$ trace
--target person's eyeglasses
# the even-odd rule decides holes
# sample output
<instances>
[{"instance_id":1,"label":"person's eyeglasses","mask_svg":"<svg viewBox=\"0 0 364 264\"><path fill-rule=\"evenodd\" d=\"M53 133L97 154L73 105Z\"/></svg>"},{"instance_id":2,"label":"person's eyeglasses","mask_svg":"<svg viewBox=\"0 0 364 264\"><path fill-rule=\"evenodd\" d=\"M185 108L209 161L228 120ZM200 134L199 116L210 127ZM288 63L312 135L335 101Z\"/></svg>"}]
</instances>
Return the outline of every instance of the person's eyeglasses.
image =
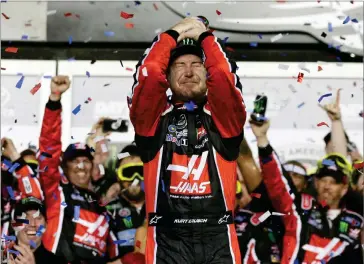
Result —
<instances>
[{"instance_id":1,"label":"person's eyeglasses","mask_svg":"<svg viewBox=\"0 0 364 264\"><path fill-rule=\"evenodd\" d=\"M137 163L128 163L120 166L117 171L118 178L122 181L132 181L136 178L137 178L142 181L144 180L143 173L143 163L141 162Z\"/></svg>"}]
</instances>

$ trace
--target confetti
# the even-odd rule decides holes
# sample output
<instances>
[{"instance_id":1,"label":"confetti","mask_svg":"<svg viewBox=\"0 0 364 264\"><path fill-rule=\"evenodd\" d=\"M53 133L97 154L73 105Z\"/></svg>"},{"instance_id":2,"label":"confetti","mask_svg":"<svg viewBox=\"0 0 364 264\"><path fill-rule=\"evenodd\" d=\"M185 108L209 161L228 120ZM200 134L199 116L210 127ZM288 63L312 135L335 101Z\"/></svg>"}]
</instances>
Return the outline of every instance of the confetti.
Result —
<instances>
[{"instance_id":1,"label":"confetti","mask_svg":"<svg viewBox=\"0 0 364 264\"><path fill-rule=\"evenodd\" d=\"M68 17L72 16L72 13L64 13L65 18L66 17Z\"/></svg>"},{"instance_id":2,"label":"confetti","mask_svg":"<svg viewBox=\"0 0 364 264\"><path fill-rule=\"evenodd\" d=\"M40 216L40 212L38 209L37 212L33 214L33 218L36 218Z\"/></svg>"},{"instance_id":3,"label":"confetti","mask_svg":"<svg viewBox=\"0 0 364 264\"><path fill-rule=\"evenodd\" d=\"M131 29L134 28L134 24L132 23L126 23L125 26L125 28Z\"/></svg>"},{"instance_id":4,"label":"confetti","mask_svg":"<svg viewBox=\"0 0 364 264\"><path fill-rule=\"evenodd\" d=\"M258 199L262 198L261 197L261 194L259 193L253 193L249 194L253 197L254 197Z\"/></svg>"},{"instance_id":5,"label":"confetti","mask_svg":"<svg viewBox=\"0 0 364 264\"><path fill-rule=\"evenodd\" d=\"M37 247L37 246L35 242L36 241L30 240L29 243L30 247L34 249Z\"/></svg>"},{"instance_id":6,"label":"confetti","mask_svg":"<svg viewBox=\"0 0 364 264\"><path fill-rule=\"evenodd\" d=\"M279 63L278 68L284 70L288 70L289 66L289 65L284 64L280 64Z\"/></svg>"},{"instance_id":7,"label":"confetti","mask_svg":"<svg viewBox=\"0 0 364 264\"><path fill-rule=\"evenodd\" d=\"M109 152L108 151L107 146L105 144L101 144L101 148L103 153Z\"/></svg>"},{"instance_id":8,"label":"confetti","mask_svg":"<svg viewBox=\"0 0 364 264\"><path fill-rule=\"evenodd\" d=\"M39 83L35 85L30 91L30 92L33 96L41 87L41 83Z\"/></svg>"},{"instance_id":9,"label":"confetti","mask_svg":"<svg viewBox=\"0 0 364 264\"><path fill-rule=\"evenodd\" d=\"M139 184L139 180L138 179L134 179L134 180L131 185L132 186L134 187L138 185Z\"/></svg>"},{"instance_id":10,"label":"confetti","mask_svg":"<svg viewBox=\"0 0 364 264\"><path fill-rule=\"evenodd\" d=\"M10 17L9 17L4 13L2 13L2 16L6 19L10 19Z\"/></svg>"},{"instance_id":11,"label":"confetti","mask_svg":"<svg viewBox=\"0 0 364 264\"><path fill-rule=\"evenodd\" d=\"M252 47L257 47L258 45L258 43L256 42L251 42L250 45Z\"/></svg>"},{"instance_id":12,"label":"confetti","mask_svg":"<svg viewBox=\"0 0 364 264\"><path fill-rule=\"evenodd\" d=\"M300 69L305 71L309 73L310 73L310 70L304 67L301 67Z\"/></svg>"},{"instance_id":13,"label":"confetti","mask_svg":"<svg viewBox=\"0 0 364 264\"><path fill-rule=\"evenodd\" d=\"M80 206L74 206L74 220L77 220L75 221L79 220L80 214Z\"/></svg>"},{"instance_id":14,"label":"confetti","mask_svg":"<svg viewBox=\"0 0 364 264\"><path fill-rule=\"evenodd\" d=\"M131 156L130 153L126 152L127 153L121 153L117 154L117 158L120 160L121 159Z\"/></svg>"},{"instance_id":15,"label":"confetti","mask_svg":"<svg viewBox=\"0 0 364 264\"><path fill-rule=\"evenodd\" d=\"M133 69L129 67L126 67L126 70L129 71L133 71Z\"/></svg>"},{"instance_id":16,"label":"confetti","mask_svg":"<svg viewBox=\"0 0 364 264\"><path fill-rule=\"evenodd\" d=\"M86 72L86 76L89 77L90 77L90 74L87 70Z\"/></svg>"},{"instance_id":17,"label":"confetti","mask_svg":"<svg viewBox=\"0 0 364 264\"><path fill-rule=\"evenodd\" d=\"M14 200L15 200L14 192L11 186L7 186L6 188L7 188L8 193L13 201Z\"/></svg>"},{"instance_id":18,"label":"confetti","mask_svg":"<svg viewBox=\"0 0 364 264\"><path fill-rule=\"evenodd\" d=\"M105 175L105 170L103 165L101 164L99 164L99 168L100 172L101 175Z\"/></svg>"},{"instance_id":19,"label":"confetti","mask_svg":"<svg viewBox=\"0 0 364 264\"><path fill-rule=\"evenodd\" d=\"M266 211L265 213L258 218L261 223L265 221L271 214L269 211Z\"/></svg>"},{"instance_id":20,"label":"confetti","mask_svg":"<svg viewBox=\"0 0 364 264\"><path fill-rule=\"evenodd\" d=\"M36 232L36 236L40 236L45 232L46 228L42 225L41 224Z\"/></svg>"},{"instance_id":21,"label":"confetti","mask_svg":"<svg viewBox=\"0 0 364 264\"><path fill-rule=\"evenodd\" d=\"M270 38L271 42L275 42L282 38L284 36L280 33L278 34L275 36L274 35L271 39Z\"/></svg>"},{"instance_id":22,"label":"confetti","mask_svg":"<svg viewBox=\"0 0 364 264\"><path fill-rule=\"evenodd\" d=\"M20 253L18 251L14 250L8 249L8 252L14 254L18 256Z\"/></svg>"},{"instance_id":23,"label":"confetti","mask_svg":"<svg viewBox=\"0 0 364 264\"><path fill-rule=\"evenodd\" d=\"M131 14L121 11L120 16L121 17L125 19L133 18L134 16L134 14Z\"/></svg>"},{"instance_id":24,"label":"confetti","mask_svg":"<svg viewBox=\"0 0 364 264\"><path fill-rule=\"evenodd\" d=\"M81 169L85 168L84 167L84 163L82 162L81 162L77 164L77 167Z\"/></svg>"},{"instance_id":25,"label":"confetti","mask_svg":"<svg viewBox=\"0 0 364 264\"><path fill-rule=\"evenodd\" d=\"M321 35L321 37L326 38L327 34L324 32L322 32Z\"/></svg>"},{"instance_id":26,"label":"confetti","mask_svg":"<svg viewBox=\"0 0 364 264\"><path fill-rule=\"evenodd\" d=\"M298 108L302 108L300 107L304 106L305 103L303 102L296 107Z\"/></svg>"},{"instance_id":27,"label":"confetti","mask_svg":"<svg viewBox=\"0 0 364 264\"><path fill-rule=\"evenodd\" d=\"M328 32L332 32L333 30L332 24L330 21L328 24Z\"/></svg>"},{"instance_id":28,"label":"confetti","mask_svg":"<svg viewBox=\"0 0 364 264\"><path fill-rule=\"evenodd\" d=\"M76 115L80 112L81 108L81 105L80 104L72 110L72 112L75 116Z\"/></svg>"},{"instance_id":29,"label":"confetti","mask_svg":"<svg viewBox=\"0 0 364 264\"><path fill-rule=\"evenodd\" d=\"M22 87L25 76L21 76L21 77L17 83L16 86L16 88L20 89Z\"/></svg>"},{"instance_id":30,"label":"confetti","mask_svg":"<svg viewBox=\"0 0 364 264\"><path fill-rule=\"evenodd\" d=\"M325 126L329 127L327 123L323 122L321 122L316 125L318 126L316 127Z\"/></svg>"},{"instance_id":31,"label":"confetti","mask_svg":"<svg viewBox=\"0 0 364 264\"><path fill-rule=\"evenodd\" d=\"M159 10L156 4L157 3L153 3L153 6L156 11L158 11Z\"/></svg>"},{"instance_id":32,"label":"confetti","mask_svg":"<svg viewBox=\"0 0 364 264\"><path fill-rule=\"evenodd\" d=\"M72 36L69 36L68 41L69 45L73 44L72 43L72 39L73 40Z\"/></svg>"},{"instance_id":33,"label":"confetti","mask_svg":"<svg viewBox=\"0 0 364 264\"><path fill-rule=\"evenodd\" d=\"M67 203L63 201L61 204L62 206L67 207Z\"/></svg>"},{"instance_id":34,"label":"confetti","mask_svg":"<svg viewBox=\"0 0 364 264\"><path fill-rule=\"evenodd\" d=\"M350 20L350 18L348 15L345 20L344 19L343 24L347 24Z\"/></svg>"},{"instance_id":35,"label":"confetti","mask_svg":"<svg viewBox=\"0 0 364 264\"><path fill-rule=\"evenodd\" d=\"M115 36L115 33L111 31L106 31L105 30L104 35L108 37L112 37Z\"/></svg>"},{"instance_id":36,"label":"confetti","mask_svg":"<svg viewBox=\"0 0 364 264\"><path fill-rule=\"evenodd\" d=\"M120 245L118 244L123 244L127 242L127 240L116 240L115 239L114 244Z\"/></svg>"},{"instance_id":37,"label":"confetti","mask_svg":"<svg viewBox=\"0 0 364 264\"><path fill-rule=\"evenodd\" d=\"M262 39L262 35L260 34L258 34L259 39Z\"/></svg>"},{"instance_id":38,"label":"confetti","mask_svg":"<svg viewBox=\"0 0 364 264\"><path fill-rule=\"evenodd\" d=\"M52 195L53 199L56 200L57 200L57 196L55 192L53 192Z\"/></svg>"},{"instance_id":39,"label":"confetti","mask_svg":"<svg viewBox=\"0 0 364 264\"><path fill-rule=\"evenodd\" d=\"M143 77L144 76L148 76L147 69L145 66L142 70Z\"/></svg>"},{"instance_id":40,"label":"confetti","mask_svg":"<svg viewBox=\"0 0 364 264\"><path fill-rule=\"evenodd\" d=\"M97 60L91 60L91 64L94 64L96 61Z\"/></svg>"},{"instance_id":41,"label":"confetti","mask_svg":"<svg viewBox=\"0 0 364 264\"><path fill-rule=\"evenodd\" d=\"M57 13L57 10L51 10L47 11L47 16L53 15Z\"/></svg>"},{"instance_id":42,"label":"confetti","mask_svg":"<svg viewBox=\"0 0 364 264\"><path fill-rule=\"evenodd\" d=\"M302 83L304 75L303 73L299 72L297 79L297 82Z\"/></svg>"},{"instance_id":43,"label":"confetti","mask_svg":"<svg viewBox=\"0 0 364 264\"><path fill-rule=\"evenodd\" d=\"M136 6L141 5L141 1L134 1L134 2Z\"/></svg>"},{"instance_id":44,"label":"confetti","mask_svg":"<svg viewBox=\"0 0 364 264\"><path fill-rule=\"evenodd\" d=\"M355 18L351 20L353 23L358 23L358 20Z\"/></svg>"},{"instance_id":45,"label":"confetti","mask_svg":"<svg viewBox=\"0 0 364 264\"><path fill-rule=\"evenodd\" d=\"M323 95L318 99L318 102L321 102L325 97L329 97L332 96L332 93L328 93Z\"/></svg>"},{"instance_id":46,"label":"confetti","mask_svg":"<svg viewBox=\"0 0 364 264\"><path fill-rule=\"evenodd\" d=\"M12 173L21 165L19 163L15 163L15 165L14 163L8 171L11 173Z\"/></svg>"},{"instance_id":47,"label":"confetti","mask_svg":"<svg viewBox=\"0 0 364 264\"><path fill-rule=\"evenodd\" d=\"M272 215L279 216L284 216L285 214L277 212L272 212Z\"/></svg>"},{"instance_id":48,"label":"confetti","mask_svg":"<svg viewBox=\"0 0 364 264\"><path fill-rule=\"evenodd\" d=\"M193 111L195 107L195 105L193 101L188 102L184 103L185 108L186 106L187 111Z\"/></svg>"},{"instance_id":49,"label":"confetti","mask_svg":"<svg viewBox=\"0 0 364 264\"><path fill-rule=\"evenodd\" d=\"M324 69L320 66L318 66L318 71L322 71Z\"/></svg>"},{"instance_id":50,"label":"confetti","mask_svg":"<svg viewBox=\"0 0 364 264\"><path fill-rule=\"evenodd\" d=\"M29 220L27 219L20 218L16 218L16 222L20 225L27 224L29 224Z\"/></svg>"},{"instance_id":51,"label":"confetti","mask_svg":"<svg viewBox=\"0 0 364 264\"><path fill-rule=\"evenodd\" d=\"M216 14L219 15L221 15L221 12L218 10L216 10Z\"/></svg>"},{"instance_id":52,"label":"confetti","mask_svg":"<svg viewBox=\"0 0 364 264\"><path fill-rule=\"evenodd\" d=\"M324 159L322 162L323 165L330 166L334 166L335 164L336 163L332 160Z\"/></svg>"},{"instance_id":53,"label":"confetti","mask_svg":"<svg viewBox=\"0 0 364 264\"><path fill-rule=\"evenodd\" d=\"M12 241L16 241L16 236L10 236L4 235L5 240Z\"/></svg>"}]
</instances>

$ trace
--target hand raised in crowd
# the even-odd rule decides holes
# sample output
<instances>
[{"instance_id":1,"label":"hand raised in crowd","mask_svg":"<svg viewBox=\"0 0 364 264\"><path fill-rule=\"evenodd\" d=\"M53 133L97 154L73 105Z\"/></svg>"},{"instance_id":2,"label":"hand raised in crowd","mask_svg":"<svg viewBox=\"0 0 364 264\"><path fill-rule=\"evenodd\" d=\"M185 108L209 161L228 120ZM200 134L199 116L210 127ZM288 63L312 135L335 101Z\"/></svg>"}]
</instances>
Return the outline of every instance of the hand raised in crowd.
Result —
<instances>
[{"instance_id":1,"label":"hand raised in crowd","mask_svg":"<svg viewBox=\"0 0 364 264\"><path fill-rule=\"evenodd\" d=\"M319 104L320 107L325 110L329 117L331 121L339 120L341 119L340 100L340 93L341 89L338 89L336 94L336 98L334 103L327 104L323 106Z\"/></svg>"},{"instance_id":2,"label":"hand raised in crowd","mask_svg":"<svg viewBox=\"0 0 364 264\"><path fill-rule=\"evenodd\" d=\"M60 75L53 77L51 83L51 93L50 98L52 101L56 101L60 100L63 93L69 89L70 85L70 81L68 76Z\"/></svg>"},{"instance_id":3,"label":"hand raised in crowd","mask_svg":"<svg viewBox=\"0 0 364 264\"><path fill-rule=\"evenodd\" d=\"M2 154L7 157L11 159L11 161L14 161L20 158L20 155L17 150L12 140L8 138L2 138L1 140Z\"/></svg>"},{"instance_id":4,"label":"hand raised in crowd","mask_svg":"<svg viewBox=\"0 0 364 264\"><path fill-rule=\"evenodd\" d=\"M252 131L255 136L257 140L257 143L259 147L263 147L267 145L268 145L269 142L267 136L267 132L270 126L270 121L268 120L266 120L262 123L256 123L254 120L250 119L249 122L251 126Z\"/></svg>"},{"instance_id":5,"label":"hand raised in crowd","mask_svg":"<svg viewBox=\"0 0 364 264\"><path fill-rule=\"evenodd\" d=\"M16 256L15 260L11 255L9 264L36 264L34 255L29 246L22 244L18 245L14 245L14 249L18 251L20 253Z\"/></svg>"},{"instance_id":6,"label":"hand raised in crowd","mask_svg":"<svg viewBox=\"0 0 364 264\"><path fill-rule=\"evenodd\" d=\"M173 27L171 29L176 31L180 34L177 40L177 42L178 42L186 38L192 38L196 40L197 41L199 37L203 32L207 31L206 27L202 21L198 18L196 17L192 17L190 18L186 18L184 19Z\"/></svg>"}]
</instances>

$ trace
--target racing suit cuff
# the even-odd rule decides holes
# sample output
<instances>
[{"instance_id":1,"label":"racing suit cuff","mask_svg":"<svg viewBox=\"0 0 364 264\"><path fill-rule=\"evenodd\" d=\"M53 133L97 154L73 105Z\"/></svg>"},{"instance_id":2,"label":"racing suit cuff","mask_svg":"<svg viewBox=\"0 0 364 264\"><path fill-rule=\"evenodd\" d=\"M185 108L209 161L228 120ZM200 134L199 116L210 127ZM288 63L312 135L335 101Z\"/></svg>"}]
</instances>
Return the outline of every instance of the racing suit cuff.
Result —
<instances>
[{"instance_id":1,"label":"racing suit cuff","mask_svg":"<svg viewBox=\"0 0 364 264\"><path fill-rule=\"evenodd\" d=\"M49 99L46 105L46 109L47 108L54 111L62 108L62 106L60 100L58 101L53 101Z\"/></svg>"},{"instance_id":2,"label":"racing suit cuff","mask_svg":"<svg viewBox=\"0 0 364 264\"><path fill-rule=\"evenodd\" d=\"M202 43L205 38L209 36L214 36L211 32L207 31L205 32L204 32L201 34L200 35L198 39L197 43L201 46Z\"/></svg>"},{"instance_id":3,"label":"racing suit cuff","mask_svg":"<svg viewBox=\"0 0 364 264\"><path fill-rule=\"evenodd\" d=\"M164 32L165 33L172 37L176 42L177 44L177 40L180 34L176 31L171 29Z\"/></svg>"},{"instance_id":4,"label":"racing suit cuff","mask_svg":"<svg viewBox=\"0 0 364 264\"><path fill-rule=\"evenodd\" d=\"M265 158L270 156L273 152L273 149L269 143L266 147L258 147L259 158L260 157Z\"/></svg>"}]
</instances>

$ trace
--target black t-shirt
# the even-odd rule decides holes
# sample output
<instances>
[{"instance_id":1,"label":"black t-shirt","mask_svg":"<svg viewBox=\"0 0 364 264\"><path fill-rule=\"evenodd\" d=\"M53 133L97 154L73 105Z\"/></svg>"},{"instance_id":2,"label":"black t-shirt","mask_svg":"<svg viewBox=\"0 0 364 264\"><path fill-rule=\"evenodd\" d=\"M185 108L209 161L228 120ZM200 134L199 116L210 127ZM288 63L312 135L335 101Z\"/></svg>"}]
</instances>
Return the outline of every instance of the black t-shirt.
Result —
<instances>
[{"instance_id":1,"label":"black t-shirt","mask_svg":"<svg viewBox=\"0 0 364 264\"><path fill-rule=\"evenodd\" d=\"M35 258L36 264L67 264L68 262L63 258L55 255L44 248L43 244L42 244L33 252Z\"/></svg>"}]
</instances>

